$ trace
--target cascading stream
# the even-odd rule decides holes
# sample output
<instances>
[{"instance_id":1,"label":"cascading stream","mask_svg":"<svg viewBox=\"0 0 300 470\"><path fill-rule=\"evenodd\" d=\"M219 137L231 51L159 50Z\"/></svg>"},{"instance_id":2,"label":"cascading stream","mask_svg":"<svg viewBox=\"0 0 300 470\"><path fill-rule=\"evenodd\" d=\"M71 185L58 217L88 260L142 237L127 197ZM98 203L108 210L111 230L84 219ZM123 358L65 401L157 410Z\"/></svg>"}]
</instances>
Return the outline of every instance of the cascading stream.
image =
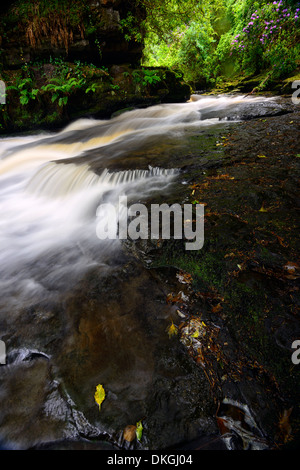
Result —
<instances>
[{"instance_id":1,"label":"cascading stream","mask_svg":"<svg viewBox=\"0 0 300 470\"><path fill-rule=\"evenodd\" d=\"M0 140L0 287L6 306L27 298L31 301L50 294L61 285L66 277L79 274L92 265L107 262L110 247L115 251L120 244L117 240L102 241L96 237L97 207L103 201L116 204L120 195L126 195L133 201L146 199L156 192L165 192L179 172L173 168L167 169L143 164L140 169L140 162L144 146L163 143L167 136L181 137L189 128L200 129L218 123L220 111L233 109L248 100L254 102L254 98L222 97L194 97L187 103L162 105L126 112L110 120L81 119L71 124L58 133L46 133L33 136L8 138ZM125 162L127 157L129 167L120 171L110 169L111 163Z\"/></svg>"}]
</instances>

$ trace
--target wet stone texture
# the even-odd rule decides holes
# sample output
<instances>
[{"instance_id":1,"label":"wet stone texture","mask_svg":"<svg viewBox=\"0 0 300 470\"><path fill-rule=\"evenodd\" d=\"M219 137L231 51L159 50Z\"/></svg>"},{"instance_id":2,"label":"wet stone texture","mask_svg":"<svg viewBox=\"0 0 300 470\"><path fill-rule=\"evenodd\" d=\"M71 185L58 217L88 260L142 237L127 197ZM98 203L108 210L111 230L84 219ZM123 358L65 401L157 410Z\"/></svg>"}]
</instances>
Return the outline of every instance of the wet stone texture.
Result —
<instances>
[{"instance_id":1,"label":"wet stone texture","mask_svg":"<svg viewBox=\"0 0 300 470\"><path fill-rule=\"evenodd\" d=\"M299 227L299 168L300 146L299 142L300 118L298 111L295 107L293 112L284 113L280 116L258 117L236 124L217 138L214 145L221 153L206 165L195 175L187 168L190 194L186 201L205 204L205 241L203 249L188 256L178 242L176 255L174 245L165 243L161 248L159 265L167 264L179 267L191 275L190 283L194 296L192 323L190 318L180 327L182 337L187 337L186 328L190 327L195 345L188 347L190 354L199 365L203 367L214 390L220 390L223 398L216 414L220 432L226 434L229 429L237 431L236 423L243 421L236 416L237 410L245 417L246 412L236 405L242 403L248 405L256 424L252 429L252 444L261 448L266 441L269 448L295 448L299 440L299 366L292 362L292 343L300 337L299 316L299 251L298 239ZM234 445L243 448L247 447L248 437L244 433L245 427L238 437ZM201 346L201 335L209 339L210 350ZM224 412L224 402L230 401L230 406Z\"/></svg>"},{"instance_id":2,"label":"wet stone texture","mask_svg":"<svg viewBox=\"0 0 300 470\"><path fill-rule=\"evenodd\" d=\"M197 437L201 428L209 433L217 432L216 422L209 417L214 409L214 398L204 375L186 354L183 346L174 338L169 338L166 330L172 319L176 319L175 307L166 302L169 286L166 279L147 270L130 257L124 265L116 267L105 273L97 270L88 274L73 291L65 295L56 305L36 306L21 312L18 321L18 331L7 342L9 352L6 366L1 366L1 431L4 448L75 448L84 448L88 444L97 448L128 448L129 444L123 438L123 431L126 426L143 419L144 437L141 443L135 441L130 447L147 448L160 448ZM94 398L97 383L102 383L107 393L100 412Z\"/></svg>"}]
</instances>

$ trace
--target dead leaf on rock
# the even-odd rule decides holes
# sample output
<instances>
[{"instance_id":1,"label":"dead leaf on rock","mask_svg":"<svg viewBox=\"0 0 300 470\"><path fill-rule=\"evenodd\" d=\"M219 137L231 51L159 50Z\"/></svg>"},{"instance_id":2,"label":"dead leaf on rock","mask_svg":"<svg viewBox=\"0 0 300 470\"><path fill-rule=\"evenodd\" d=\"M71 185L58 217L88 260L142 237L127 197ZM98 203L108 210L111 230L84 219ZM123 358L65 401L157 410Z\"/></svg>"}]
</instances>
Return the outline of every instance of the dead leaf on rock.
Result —
<instances>
[{"instance_id":1,"label":"dead leaf on rock","mask_svg":"<svg viewBox=\"0 0 300 470\"><path fill-rule=\"evenodd\" d=\"M297 279L300 275L299 266L297 263L292 262L288 262L287 264L283 266L283 268L287 274L284 276L288 279L292 279L291 280Z\"/></svg>"},{"instance_id":2,"label":"dead leaf on rock","mask_svg":"<svg viewBox=\"0 0 300 470\"><path fill-rule=\"evenodd\" d=\"M179 274L178 272L176 276L180 283L186 284L190 284L192 282L192 278L191 274L184 272L181 271Z\"/></svg>"},{"instance_id":3,"label":"dead leaf on rock","mask_svg":"<svg viewBox=\"0 0 300 470\"><path fill-rule=\"evenodd\" d=\"M169 338L170 338L178 334L178 330L176 326L174 325L173 320L171 324L167 329L167 332L169 336Z\"/></svg>"},{"instance_id":4,"label":"dead leaf on rock","mask_svg":"<svg viewBox=\"0 0 300 470\"><path fill-rule=\"evenodd\" d=\"M212 307L212 313L219 313L222 309L222 307L220 303L219 302L216 306Z\"/></svg>"},{"instance_id":5,"label":"dead leaf on rock","mask_svg":"<svg viewBox=\"0 0 300 470\"><path fill-rule=\"evenodd\" d=\"M259 210L259 212L268 212L268 208L267 210L264 206L264 202Z\"/></svg>"},{"instance_id":6,"label":"dead leaf on rock","mask_svg":"<svg viewBox=\"0 0 300 470\"><path fill-rule=\"evenodd\" d=\"M187 296L181 291L176 294L170 293L168 294L166 300L167 304L175 304L181 302L185 302L188 300L188 296Z\"/></svg>"},{"instance_id":7,"label":"dead leaf on rock","mask_svg":"<svg viewBox=\"0 0 300 470\"><path fill-rule=\"evenodd\" d=\"M98 385L97 385L95 394L94 395L95 401L98 405L99 406L99 410L100 412L102 402L104 401L105 397L105 391L102 385L100 384Z\"/></svg>"},{"instance_id":8,"label":"dead leaf on rock","mask_svg":"<svg viewBox=\"0 0 300 470\"><path fill-rule=\"evenodd\" d=\"M123 433L123 438L128 442L132 442L136 437L136 426L134 425L127 425L124 430Z\"/></svg>"},{"instance_id":9,"label":"dead leaf on rock","mask_svg":"<svg viewBox=\"0 0 300 470\"><path fill-rule=\"evenodd\" d=\"M284 269L291 273L295 273L299 268L299 265L296 263L292 262L288 262L285 266L284 264Z\"/></svg>"},{"instance_id":10,"label":"dead leaf on rock","mask_svg":"<svg viewBox=\"0 0 300 470\"><path fill-rule=\"evenodd\" d=\"M230 432L230 428L228 427L226 419L217 416L217 424L219 428L221 435L222 435L226 434Z\"/></svg>"},{"instance_id":11,"label":"dead leaf on rock","mask_svg":"<svg viewBox=\"0 0 300 470\"><path fill-rule=\"evenodd\" d=\"M285 443L291 440L291 434L292 430L290 422L290 416L292 412L293 408L289 408L291 409L285 410L281 413L278 426L279 428L280 437L283 443Z\"/></svg>"},{"instance_id":12,"label":"dead leaf on rock","mask_svg":"<svg viewBox=\"0 0 300 470\"><path fill-rule=\"evenodd\" d=\"M213 177L211 177L211 179L216 180L234 180L235 178L227 174L220 174L220 175Z\"/></svg>"}]
</instances>

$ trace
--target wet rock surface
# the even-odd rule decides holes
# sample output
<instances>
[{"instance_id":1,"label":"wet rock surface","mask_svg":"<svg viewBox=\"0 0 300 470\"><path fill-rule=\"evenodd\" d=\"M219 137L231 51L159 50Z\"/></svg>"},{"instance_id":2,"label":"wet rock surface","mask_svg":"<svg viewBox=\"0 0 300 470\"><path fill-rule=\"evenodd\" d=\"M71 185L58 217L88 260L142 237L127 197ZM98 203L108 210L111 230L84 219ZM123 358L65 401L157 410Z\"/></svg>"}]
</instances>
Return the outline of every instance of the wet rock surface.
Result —
<instances>
[{"instance_id":1,"label":"wet rock surface","mask_svg":"<svg viewBox=\"0 0 300 470\"><path fill-rule=\"evenodd\" d=\"M213 160L199 170L196 179L187 168L190 186L190 195L188 200L205 204L205 243L202 251L189 257L179 251L183 249L178 245L177 257L172 255L173 248L162 247L164 262L180 267L191 274L196 295L193 311L210 326L215 325L221 328L217 336L210 334L214 348L214 358L211 364L206 350L199 350L194 347L190 351L195 360L211 371L210 383L222 391L220 395L235 402L247 404L258 427L252 437L255 444L255 435L261 445L266 440L270 446L283 445L297 446L299 429L299 407L296 390L299 386L299 371L291 359L293 341L299 338L299 264L299 246L297 242L299 203L297 193L299 173L299 141L300 119L298 110L294 106L294 112L280 116L260 117L236 125L228 132L216 138L215 144L220 151L219 155L210 153ZM239 446L246 448L245 436L241 432ZM221 431L224 422L218 410L217 416ZM279 107L291 106L285 101L279 100ZM228 417L223 430L228 431Z\"/></svg>"},{"instance_id":2,"label":"wet rock surface","mask_svg":"<svg viewBox=\"0 0 300 470\"><path fill-rule=\"evenodd\" d=\"M109 273L92 272L56 306L37 306L20 312L18 331L11 337L7 331L7 364L1 367L1 433L4 446L21 449L51 447L66 445L83 448L91 441L117 448L127 447L122 437L124 427L148 416L150 421L144 421L145 437L141 444L132 444L140 448L161 448L185 438L192 439L197 437L203 419L209 432L217 432L214 421L205 419L214 409L214 400L204 375L199 372L196 365L187 357L181 344L168 338L166 330L176 310L165 302L169 287L162 278L140 266L132 259L128 258L127 264ZM93 397L97 383L103 383L107 394L100 413Z\"/></svg>"}]
</instances>

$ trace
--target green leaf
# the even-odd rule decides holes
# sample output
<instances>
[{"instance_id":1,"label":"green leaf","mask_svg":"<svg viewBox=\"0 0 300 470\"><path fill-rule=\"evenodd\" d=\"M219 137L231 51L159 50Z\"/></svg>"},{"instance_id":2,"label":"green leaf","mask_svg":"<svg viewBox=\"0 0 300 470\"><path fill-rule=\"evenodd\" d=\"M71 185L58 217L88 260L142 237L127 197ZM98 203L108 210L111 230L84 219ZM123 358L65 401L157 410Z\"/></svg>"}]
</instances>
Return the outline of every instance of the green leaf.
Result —
<instances>
[{"instance_id":1,"label":"green leaf","mask_svg":"<svg viewBox=\"0 0 300 470\"><path fill-rule=\"evenodd\" d=\"M138 421L136 424L136 436L139 441L141 440L142 436L143 429L142 422L142 421Z\"/></svg>"},{"instance_id":2,"label":"green leaf","mask_svg":"<svg viewBox=\"0 0 300 470\"><path fill-rule=\"evenodd\" d=\"M63 97L59 98L59 103L58 101L59 106L62 106L67 104L68 98L66 95L65 97Z\"/></svg>"},{"instance_id":3,"label":"green leaf","mask_svg":"<svg viewBox=\"0 0 300 470\"><path fill-rule=\"evenodd\" d=\"M18 86L18 87L20 90L26 86L26 84L31 83L32 83L32 80L30 78L27 78L23 79L21 83Z\"/></svg>"},{"instance_id":4,"label":"green leaf","mask_svg":"<svg viewBox=\"0 0 300 470\"><path fill-rule=\"evenodd\" d=\"M200 337L199 336L199 331L197 328L196 330L191 336L191 337L196 338Z\"/></svg>"},{"instance_id":5,"label":"green leaf","mask_svg":"<svg viewBox=\"0 0 300 470\"><path fill-rule=\"evenodd\" d=\"M98 405L99 406L99 410L100 412L102 402L104 401L105 397L105 391L102 385L100 383L98 386L97 384L95 395L94 394L95 401Z\"/></svg>"},{"instance_id":6,"label":"green leaf","mask_svg":"<svg viewBox=\"0 0 300 470\"><path fill-rule=\"evenodd\" d=\"M86 94L90 92L91 91L94 93L96 91L97 85L95 84L91 84L91 86L86 89L85 92Z\"/></svg>"},{"instance_id":7,"label":"green leaf","mask_svg":"<svg viewBox=\"0 0 300 470\"><path fill-rule=\"evenodd\" d=\"M20 98L20 102L23 106L24 105L28 104L29 100L28 96L24 94L23 95L22 94Z\"/></svg>"}]
</instances>

